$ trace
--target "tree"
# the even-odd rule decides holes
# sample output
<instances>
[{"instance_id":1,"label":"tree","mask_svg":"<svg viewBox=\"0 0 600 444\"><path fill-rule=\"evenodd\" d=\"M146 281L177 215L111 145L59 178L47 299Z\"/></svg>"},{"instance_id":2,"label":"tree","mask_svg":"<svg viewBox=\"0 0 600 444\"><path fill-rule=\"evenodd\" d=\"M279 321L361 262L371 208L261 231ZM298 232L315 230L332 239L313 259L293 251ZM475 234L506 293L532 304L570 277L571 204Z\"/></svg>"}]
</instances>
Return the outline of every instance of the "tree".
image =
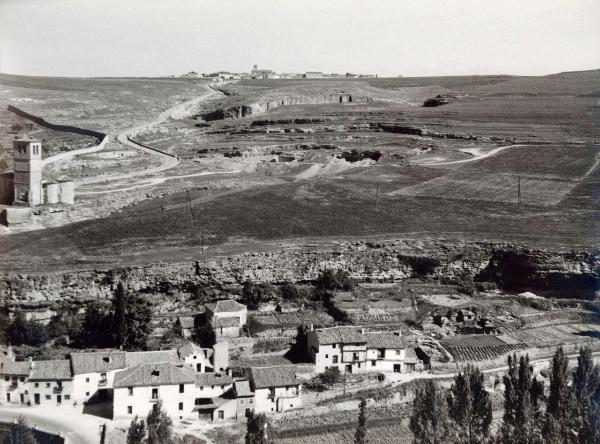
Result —
<instances>
[{"instance_id":1,"label":"tree","mask_svg":"<svg viewBox=\"0 0 600 444\"><path fill-rule=\"evenodd\" d=\"M148 414L146 421L148 432L147 444L170 444L172 441L172 431L173 427L172 420L162 408L162 401L159 399Z\"/></svg>"},{"instance_id":2,"label":"tree","mask_svg":"<svg viewBox=\"0 0 600 444\"><path fill-rule=\"evenodd\" d=\"M124 287L121 281L119 282L116 289L113 300L113 328L115 345L119 347L124 345L127 333L126 314L126 296Z\"/></svg>"},{"instance_id":3,"label":"tree","mask_svg":"<svg viewBox=\"0 0 600 444\"><path fill-rule=\"evenodd\" d=\"M247 425L247 432L245 436L245 444L268 444L269 442L267 435L268 420L264 413L258 414L251 411L248 416Z\"/></svg>"},{"instance_id":4,"label":"tree","mask_svg":"<svg viewBox=\"0 0 600 444\"><path fill-rule=\"evenodd\" d=\"M413 411L410 419L409 426L413 434L413 442L419 444L441 444L450 441L452 436L451 424L448 417L448 407L444 392L433 380L428 380L416 387L415 392L415 398L413 402Z\"/></svg>"},{"instance_id":5,"label":"tree","mask_svg":"<svg viewBox=\"0 0 600 444\"><path fill-rule=\"evenodd\" d=\"M126 327L126 332L124 344L127 349L144 349L147 344L147 340L151 330L150 324L152 316L152 312L150 304L145 300L138 296L129 296L126 301L126 313L125 317Z\"/></svg>"},{"instance_id":6,"label":"tree","mask_svg":"<svg viewBox=\"0 0 600 444\"><path fill-rule=\"evenodd\" d=\"M541 442L540 433L540 422L539 402L543 387L536 379L531 377L531 369L528 356L521 356L517 362L517 358L515 354L508 358L508 373L503 377L505 389L504 396L504 412L503 421L500 431L500 441L507 444L532 443Z\"/></svg>"},{"instance_id":7,"label":"tree","mask_svg":"<svg viewBox=\"0 0 600 444\"><path fill-rule=\"evenodd\" d=\"M106 305L97 301L92 301L87 305L80 332L77 339L84 345L102 347L112 346L111 328L110 327L112 317L108 311Z\"/></svg>"},{"instance_id":8,"label":"tree","mask_svg":"<svg viewBox=\"0 0 600 444\"><path fill-rule=\"evenodd\" d=\"M577 367L573 374L573 382L572 386L574 401L572 415L579 442L583 444L590 444L600 442L600 410L597 402L594 398L600 387L600 369L594 365L590 348L584 347L579 350L579 355L577 359Z\"/></svg>"},{"instance_id":9,"label":"tree","mask_svg":"<svg viewBox=\"0 0 600 444\"><path fill-rule=\"evenodd\" d=\"M33 431L29 426L25 418L21 414L16 422L12 423L8 432L8 436L4 440L4 444L39 444L35 437Z\"/></svg>"},{"instance_id":10,"label":"tree","mask_svg":"<svg viewBox=\"0 0 600 444\"><path fill-rule=\"evenodd\" d=\"M25 344L34 346L38 346L48 341L49 337L46 327L37 321L30 321L26 319L25 314L21 311L16 311L12 320L8 326L7 331L7 335L8 339L12 344L17 345Z\"/></svg>"},{"instance_id":11,"label":"tree","mask_svg":"<svg viewBox=\"0 0 600 444\"><path fill-rule=\"evenodd\" d=\"M286 280L281 287L281 294L283 299L287 301L295 301L299 299L300 295L300 294L297 287L292 283L287 281Z\"/></svg>"},{"instance_id":12,"label":"tree","mask_svg":"<svg viewBox=\"0 0 600 444\"><path fill-rule=\"evenodd\" d=\"M366 435L367 430L366 419L366 410L367 404L364 398L360 400L359 408L358 425L355 434L355 444L366 444L367 440Z\"/></svg>"},{"instance_id":13,"label":"tree","mask_svg":"<svg viewBox=\"0 0 600 444\"><path fill-rule=\"evenodd\" d=\"M128 430L127 439L127 444L142 444L146 434L146 429L144 421L141 418L138 422L138 417L137 415L132 421Z\"/></svg>"},{"instance_id":14,"label":"tree","mask_svg":"<svg viewBox=\"0 0 600 444\"><path fill-rule=\"evenodd\" d=\"M567 442L571 439L572 435L573 420L571 415L573 411L573 393L569 386L569 377L568 360L562 347L558 347L553 357L551 364L549 377L550 381L549 393L546 412L546 422L543 433L546 440L558 440L562 442Z\"/></svg>"},{"instance_id":15,"label":"tree","mask_svg":"<svg viewBox=\"0 0 600 444\"><path fill-rule=\"evenodd\" d=\"M316 281L316 286L320 289L326 291L333 291L338 290L349 291L353 289L355 285L353 278L351 278L348 272L340 269L334 271L326 268L319 276Z\"/></svg>"},{"instance_id":16,"label":"tree","mask_svg":"<svg viewBox=\"0 0 600 444\"><path fill-rule=\"evenodd\" d=\"M261 302L265 301L265 289L263 286L257 285L250 281L251 280L246 280L243 285L241 298L244 304L251 310L255 310L259 308Z\"/></svg>"},{"instance_id":17,"label":"tree","mask_svg":"<svg viewBox=\"0 0 600 444\"><path fill-rule=\"evenodd\" d=\"M334 384L339 381L340 377L340 373L338 368L336 367L329 367L320 375L320 379L323 384L329 384L332 388Z\"/></svg>"},{"instance_id":18,"label":"tree","mask_svg":"<svg viewBox=\"0 0 600 444\"><path fill-rule=\"evenodd\" d=\"M457 429L464 432L458 441L472 444L482 442L489 434L489 428L492 421L492 408L490 396L484 388L484 376L478 369L469 365L465 368L464 373L459 373L455 378L448 399L450 417L455 423Z\"/></svg>"}]
</instances>

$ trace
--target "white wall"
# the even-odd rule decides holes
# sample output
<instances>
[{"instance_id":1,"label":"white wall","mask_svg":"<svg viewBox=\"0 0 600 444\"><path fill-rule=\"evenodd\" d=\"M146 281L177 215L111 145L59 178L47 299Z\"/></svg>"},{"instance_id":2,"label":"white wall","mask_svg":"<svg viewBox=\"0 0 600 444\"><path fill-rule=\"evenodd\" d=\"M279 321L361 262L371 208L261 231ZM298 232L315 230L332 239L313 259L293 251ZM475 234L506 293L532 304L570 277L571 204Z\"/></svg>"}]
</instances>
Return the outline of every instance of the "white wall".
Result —
<instances>
[{"instance_id":1,"label":"white wall","mask_svg":"<svg viewBox=\"0 0 600 444\"><path fill-rule=\"evenodd\" d=\"M220 396L224 393L229 390L234 386L231 382L230 384L226 384L212 385L196 387L195 398L215 398Z\"/></svg>"},{"instance_id":2,"label":"white wall","mask_svg":"<svg viewBox=\"0 0 600 444\"><path fill-rule=\"evenodd\" d=\"M53 390L58 387L58 382L55 380L49 380L45 381L30 381L27 383L29 394L29 399L34 406L35 402L35 395L39 394L40 405L56 405L60 395L62 404L66 404L69 405L73 403L72 390L73 392L73 381L62 381L62 391L56 392Z\"/></svg>"},{"instance_id":3,"label":"white wall","mask_svg":"<svg viewBox=\"0 0 600 444\"><path fill-rule=\"evenodd\" d=\"M115 373L123 369L118 370L113 370L106 372L107 384L100 386L99 383L101 379L101 373L94 373L78 374L73 376L73 393L72 396L75 401L84 402L90 399L99 389L112 388L114 379Z\"/></svg>"},{"instance_id":4,"label":"white wall","mask_svg":"<svg viewBox=\"0 0 600 444\"><path fill-rule=\"evenodd\" d=\"M29 397L25 393L28 389L25 376L8 376L2 375L0 378L0 403L21 403L21 394L23 394L24 402L26 403ZM7 393L10 393L10 400L8 402ZM13 381L16 383L16 387L12 387ZM8 378L8 381L5 379Z\"/></svg>"},{"instance_id":5,"label":"white wall","mask_svg":"<svg viewBox=\"0 0 600 444\"><path fill-rule=\"evenodd\" d=\"M254 408L257 413L267 413L284 411L299 407L302 405L301 394L301 386L295 386L291 387L275 387L275 397L270 396L271 391L268 388L255 390L254 401Z\"/></svg>"},{"instance_id":6,"label":"white wall","mask_svg":"<svg viewBox=\"0 0 600 444\"><path fill-rule=\"evenodd\" d=\"M129 390L127 387L123 388L117 388L114 390L113 411L114 419L126 419L133 418L137 415L144 418L150 411L156 403L152 398L152 388L158 389L158 396L161 400L165 411L174 421L178 421L180 417L187 418L192 418L196 416L193 410L195 406L196 390L194 383L184 384L184 393L179 393L179 385L167 385L152 387L133 387L133 394L129 396ZM179 411L179 403L183 403L183 409ZM128 406L132 406L132 413L128 413Z\"/></svg>"},{"instance_id":7,"label":"white wall","mask_svg":"<svg viewBox=\"0 0 600 444\"><path fill-rule=\"evenodd\" d=\"M199 351L197 355L189 355L184 359L184 363L188 366L199 372L204 373L207 371L207 366L209 369L213 369L213 366L209 359L205 355L203 351ZM197 365L200 364L200 370L197 370Z\"/></svg>"}]
</instances>

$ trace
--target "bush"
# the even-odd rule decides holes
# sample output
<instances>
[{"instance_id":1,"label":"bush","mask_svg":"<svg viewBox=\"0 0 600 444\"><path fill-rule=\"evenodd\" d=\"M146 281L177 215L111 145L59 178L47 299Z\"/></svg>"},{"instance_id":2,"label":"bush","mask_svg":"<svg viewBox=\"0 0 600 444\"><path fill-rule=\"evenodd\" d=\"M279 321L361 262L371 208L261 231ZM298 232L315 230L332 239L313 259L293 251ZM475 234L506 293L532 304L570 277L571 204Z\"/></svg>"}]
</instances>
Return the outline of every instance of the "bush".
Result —
<instances>
[{"instance_id":1,"label":"bush","mask_svg":"<svg viewBox=\"0 0 600 444\"><path fill-rule=\"evenodd\" d=\"M328 269L321 273L315 282L315 285L319 288L326 291L333 291L337 290L350 291L355 287L355 282L353 278L351 278L348 272L340 269L336 271Z\"/></svg>"}]
</instances>

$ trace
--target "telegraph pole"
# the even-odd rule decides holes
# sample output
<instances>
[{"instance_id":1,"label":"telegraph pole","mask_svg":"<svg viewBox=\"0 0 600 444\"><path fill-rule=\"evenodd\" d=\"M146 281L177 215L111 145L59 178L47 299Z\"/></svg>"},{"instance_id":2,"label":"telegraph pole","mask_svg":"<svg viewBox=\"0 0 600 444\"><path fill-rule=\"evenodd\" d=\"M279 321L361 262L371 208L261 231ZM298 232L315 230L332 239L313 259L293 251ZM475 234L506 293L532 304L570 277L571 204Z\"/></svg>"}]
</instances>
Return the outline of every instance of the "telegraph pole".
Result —
<instances>
[{"instance_id":1,"label":"telegraph pole","mask_svg":"<svg viewBox=\"0 0 600 444\"><path fill-rule=\"evenodd\" d=\"M378 203L379 187L379 183L376 184L376 188L375 205L375 210L379 209L378 208Z\"/></svg>"},{"instance_id":2,"label":"telegraph pole","mask_svg":"<svg viewBox=\"0 0 600 444\"><path fill-rule=\"evenodd\" d=\"M518 205L522 204L521 203L521 178L519 174L518 179Z\"/></svg>"}]
</instances>

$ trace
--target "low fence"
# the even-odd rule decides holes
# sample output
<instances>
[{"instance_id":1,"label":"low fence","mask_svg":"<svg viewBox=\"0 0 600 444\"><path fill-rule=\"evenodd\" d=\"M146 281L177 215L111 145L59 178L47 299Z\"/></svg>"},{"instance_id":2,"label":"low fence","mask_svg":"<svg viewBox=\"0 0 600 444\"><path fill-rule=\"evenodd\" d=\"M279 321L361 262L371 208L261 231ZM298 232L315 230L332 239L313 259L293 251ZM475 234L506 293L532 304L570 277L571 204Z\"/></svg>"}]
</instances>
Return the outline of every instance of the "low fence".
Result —
<instances>
[{"instance_id":1,"label":"low fence","mask_svg":"<svg viewBox=\"0 0 600 444\"><path fill-rule=\"evenodd\" d=\"M46 165L60 160L64 160L75 156L94 153L100 151L104 149L106 144L109 140L109 136L107 134L100 144L90 147L67 151L42 159L42 166L46 166Z\"/></svg>"},{"instance_id":2,"label":"low fence","mask_svg":"<svg viewBox=\"0 0 600 444\"><path fill-rule=\"evenodd\" d=\"M170 153L163 151L145 144L135 140L129 136L127 136L127 140L130 142L150 150L162 155L168 156L179 160L179 157Z\"/></svg>"}]
</instances>

